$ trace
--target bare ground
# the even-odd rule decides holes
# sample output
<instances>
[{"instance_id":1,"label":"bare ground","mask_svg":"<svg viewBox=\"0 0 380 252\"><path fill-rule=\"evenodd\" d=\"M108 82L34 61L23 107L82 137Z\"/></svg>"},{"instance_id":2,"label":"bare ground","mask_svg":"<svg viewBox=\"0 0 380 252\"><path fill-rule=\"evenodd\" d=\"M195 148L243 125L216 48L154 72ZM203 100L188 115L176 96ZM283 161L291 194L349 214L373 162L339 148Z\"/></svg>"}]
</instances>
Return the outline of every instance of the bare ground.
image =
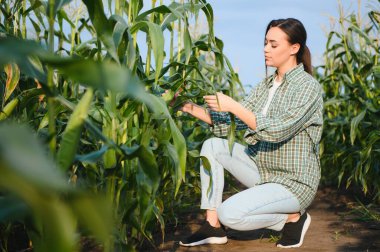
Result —
<instances>
[{"instance_id":1,"label":"bare ground","mask_svg":"<svg viewBox=\"0 0 380 252\"><path fill-rule=\"evenodd\" d=\"M179 225L166 228L166 234L165 241L158 247L159 251L196 251L205 252L213 251L217 252L234 251L240 252L247 251L301 251L337 251L341 252L352 251L380 251L380 222L359 220L360 215L352 213L350 205L355 204L355 199L350 195L343 195L334 189L324 188L319 191L316 198L311 206L308 210L312 219L311 225L305 237L304 243L301 248L293 249L281 249L275 247L275 242L278 238L280 233L264 229L245 232L227 229L228 243L224 245L208 245L189 248L179 246L178 241L182 238L187 236L199 228L203 220L203 216L201 212L195 213L188 213L184 215Z\"/></svg>"}]
</instances>

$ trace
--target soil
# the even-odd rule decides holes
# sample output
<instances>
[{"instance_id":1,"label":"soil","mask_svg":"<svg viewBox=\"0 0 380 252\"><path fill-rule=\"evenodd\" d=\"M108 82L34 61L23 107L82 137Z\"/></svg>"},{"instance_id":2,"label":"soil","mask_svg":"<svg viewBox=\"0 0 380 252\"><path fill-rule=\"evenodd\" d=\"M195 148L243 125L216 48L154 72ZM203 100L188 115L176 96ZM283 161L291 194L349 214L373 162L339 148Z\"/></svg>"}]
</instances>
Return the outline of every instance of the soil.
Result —
<instances>
[{"instance_id":1,"label":"soil","mask_svg":"<svg viewBox=\"0 0 380 252\"><path fill-rule=\"evenodd\" d=\"M302 247L294 249L283 249L275 247L275 242L279 237L281 233L264 229L244 232L227 229L228 243L224 245L208 245L193 247L185 247L179 246L178 241L187 236L198 229L204 220L204 216L200 211L184 214L181 223L176 226L167 226L165 240L159 247L159 251L192 251L209 252L213 251L217 252L234 251L240 252L247 251L258 251L262 252L271 251L337 251L341 252L352 251L380 251L380 222L364 220L359 218L364 216L353 211L353 205L357 205L357 201L352 195L345 192L343 193L331 188L324 188L319 190L315 200L308 210L312 220L310 227L307 233Z\"/></svg>"}]
</instances>

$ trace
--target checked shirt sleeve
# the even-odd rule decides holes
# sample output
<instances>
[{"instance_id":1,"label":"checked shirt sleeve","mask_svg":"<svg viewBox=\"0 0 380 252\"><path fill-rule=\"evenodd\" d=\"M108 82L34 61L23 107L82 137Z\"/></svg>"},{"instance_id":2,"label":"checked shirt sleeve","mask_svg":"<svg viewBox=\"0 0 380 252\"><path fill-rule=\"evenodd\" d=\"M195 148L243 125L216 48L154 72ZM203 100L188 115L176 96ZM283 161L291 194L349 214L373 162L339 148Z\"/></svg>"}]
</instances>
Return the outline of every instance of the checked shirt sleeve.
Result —
<instances>
[{"instance_id":1,"label":"checked shirt sleeve","mask_svg":"<svg viewBox=\"0 0 380 252\"><path fill-rule=\"evenodd\" d=\"M231 123L231 117L229 113L227 112L219 112L213 111L208 109L213 124L210 126L210 130L218 137L223 137L227 136ZM241 104L246 108L252 110L253 103L251 102L255 100L253 99L256 95L257 91L255 87L248 97L245 98ZM248 126L242 121L237 117L235 115L235 120L236 130L244 130L248 128Z\"/></svg>"},{"instance_id":2,"label":"checked shirt sleeve","mask_svg":"<svg viewBox=\"0 0 380 252\"><path fill-rule=\"evenodd\" d=\"M229 114L225 112L218 112L208 109L208 111L211 117L212 123L212 125L210 125L210 129L214 135L218 137L222 137L227 136L230 125L227 123L229 116Z\"/></svg>"},{"instance_id":3,"label":"checked shirt sleeve","mask_svg":"<svg viewBox=\"0 0 380 252\"><path fill-rule=\"evenodd\" d=\"M312 117L314 113L321 105L323 103L322 98L322 92L319 83L315 82L308 82L296 89L292 98L284 109L282 114L277 117L268 117L260 113L256 113L256 121L257 127L255 131L248 129L248 130L256 140L270 142L282 142L292 137L301 131L303 127Z\"/></svg>"},{"instance_id":4,"label":"checked shirt sleeve","mask_svg":"<svg viewBox=\"0 0 380 252\"><path fill-rule=\"evenodd\" d=\"M231 123L231 117L229 113L227 112L218 112L210 110L208 110L211 117L211 119L213 123L210 127L210 130L218 137L222 137L227 136ZM242 121L239 118L235 117L235 120L236 130L243 130L248 128L248 126Z\"/></svg>"}]
</instances>

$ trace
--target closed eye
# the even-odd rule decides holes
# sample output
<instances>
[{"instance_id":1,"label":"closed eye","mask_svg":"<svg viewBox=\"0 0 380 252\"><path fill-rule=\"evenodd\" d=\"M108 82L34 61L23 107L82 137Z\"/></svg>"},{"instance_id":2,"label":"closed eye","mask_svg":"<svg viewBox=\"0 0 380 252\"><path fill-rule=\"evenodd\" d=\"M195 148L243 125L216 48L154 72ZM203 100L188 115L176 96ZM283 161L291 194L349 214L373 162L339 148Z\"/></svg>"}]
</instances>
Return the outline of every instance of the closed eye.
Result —
<instances>
[{"instance_id":1,"label":"closed eye","mask_svg":"<svg viewBox=\"0 0 380 252\"><path fill-rule=\"evenodd\" d=\"M272 48L276 48L278 45L277 44L273 44L273 43L274 42L270 41L271 42L271 46ZM265 40L264 45L265 46L269 43L267 42L269 41Z\"/></svg>"}]
</instances>

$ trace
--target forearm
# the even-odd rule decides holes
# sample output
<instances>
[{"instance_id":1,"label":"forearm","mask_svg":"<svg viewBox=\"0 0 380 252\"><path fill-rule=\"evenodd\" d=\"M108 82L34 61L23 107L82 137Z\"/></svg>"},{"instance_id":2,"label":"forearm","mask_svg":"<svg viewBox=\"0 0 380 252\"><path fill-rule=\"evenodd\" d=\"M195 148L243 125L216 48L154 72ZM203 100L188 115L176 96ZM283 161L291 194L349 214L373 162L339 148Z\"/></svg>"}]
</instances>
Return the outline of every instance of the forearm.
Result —
<instances>
[{"instance_id":1,"label":"forearm","mask_svg":"<svg viewBox=\"0 0 380 252\"><path fill-rule=\"evenodd\" d=\"M212 122L211 117L207 110L207 109L204 108L198 105L191 102L188 102L183 106L181 110L186 113L188 113L197 118L209 124L210 125L212 125Z\"/></svg>"},{"instance_id":2,"label":"forearm","mask_svg":"<svg viewBox=\"0 0 380 252\"><path fill-rule=\"evenodd\" d=\"M250 129L255 130L256 130L257 125L256 122L256 115L251 111L242 106L240 103L236 102L232 108L230 112L234 114L236 116L247 125Z\"/></svg>"}]
</instances>

